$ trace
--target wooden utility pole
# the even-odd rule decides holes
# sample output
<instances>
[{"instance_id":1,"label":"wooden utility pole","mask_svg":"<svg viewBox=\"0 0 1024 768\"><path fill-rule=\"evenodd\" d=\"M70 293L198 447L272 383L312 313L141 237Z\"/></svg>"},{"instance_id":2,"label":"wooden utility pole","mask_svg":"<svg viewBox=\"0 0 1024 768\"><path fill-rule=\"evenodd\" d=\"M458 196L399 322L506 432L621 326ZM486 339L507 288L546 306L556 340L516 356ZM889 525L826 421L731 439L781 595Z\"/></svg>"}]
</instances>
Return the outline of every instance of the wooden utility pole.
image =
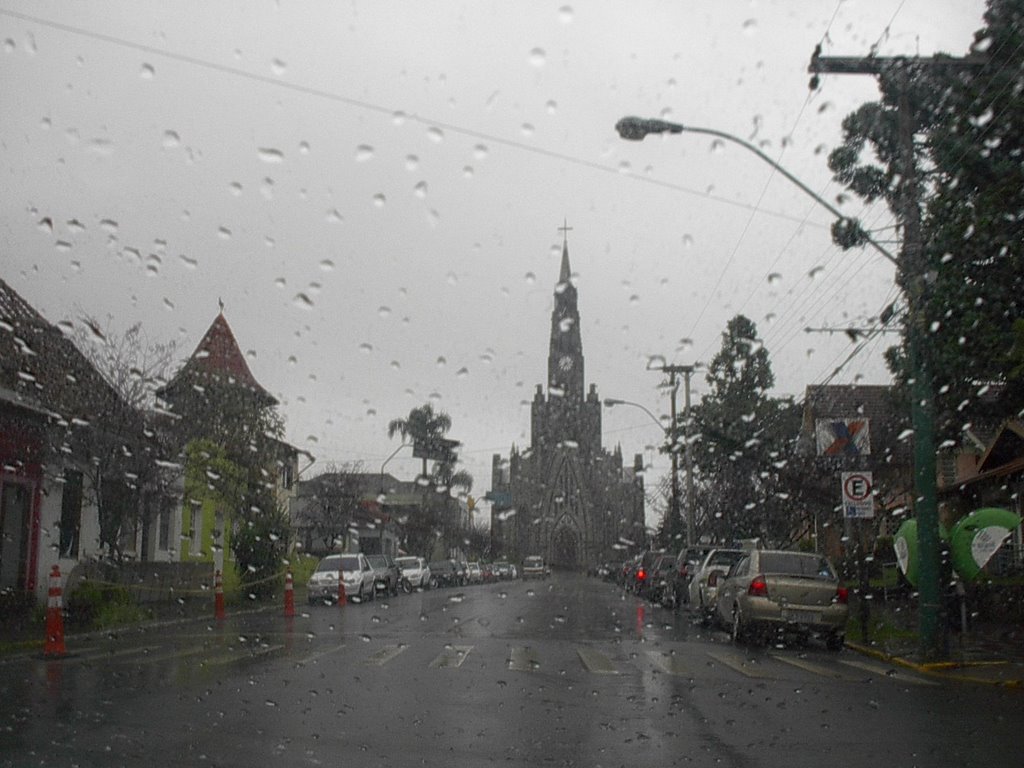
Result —
<instances>
[{"instance_id":1,"label":"wooden utility pole","mask_svg":"<svg viewBox=\"0 0 1024 768\"><path fill-rule=\"evenodd\" d=\"M898 279L906 291L908 307L908 355L913 381L911 391L911 416L914 435L914 509L917 520L918 548L920 654L925 661L939 660L947 654L943 618L936 474L936 458L933 383L926 356L922 354L927 332L923 327L924 271L921 219L921 196L914 145L916 126L910 98L910 76L912 72L976 68L986 62L984 57L829 57L820 56L820 46L812 56L809 71L814 74L811 85L816 88L819 73L888 76L898 89L897 104L900 184L896 214L903 228L903 241L898 266Z\"/></svg>"},{"instance_id":2,"label":"wooden utility pole","mask_svg":"<svg viewBox=\"0 0 1024 768\"><path fill-rule=\"evenodd\" d=\"M684 388L686 420L684 434L686 439L687 489L686 542L688 547L694 546L695 534L692 458L689 436L690 400L690 378L695 366L675 365L665 365L655 370L669 374L670 400L671 405L669 438L670 442L669 448L671 463L671 520L666 529L673 538L678 531L681 514L679 499L680 493L678 474L678 463L679 455L677 409L676 398L678 390L677 374L682 374L684 378Z\"/></svg>"}]
</instances>

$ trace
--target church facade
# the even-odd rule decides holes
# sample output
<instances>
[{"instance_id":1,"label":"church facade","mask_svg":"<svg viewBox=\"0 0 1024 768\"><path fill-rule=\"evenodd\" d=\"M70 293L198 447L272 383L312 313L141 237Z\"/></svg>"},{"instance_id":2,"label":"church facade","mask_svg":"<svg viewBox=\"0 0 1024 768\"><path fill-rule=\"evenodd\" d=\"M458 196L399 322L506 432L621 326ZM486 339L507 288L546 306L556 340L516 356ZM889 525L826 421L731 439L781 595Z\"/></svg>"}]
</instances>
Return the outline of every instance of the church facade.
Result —
<instances>
[{"instance_id":1,"label":"church facade","mask_svg":"<svg viewBox=\"0 0 1024 768\"><path fill-rule=\"evenodd\" d=\"M493 455L491 489L493 550L515 563L530 555L541 555L554 567L583 570L592 568L602 561L623 559L623 550L642 545L645 536L642 456L636 455L632 468L624 466L620 447L608 452L601 444L602 404L595 385L586 386L577 289L572 283L567 240L564 240L559 279L555 288L547 366L547 390L538 383L531 408L531 443L524 451L513 446L509 456Z\"/></svg>"}]
</instances>

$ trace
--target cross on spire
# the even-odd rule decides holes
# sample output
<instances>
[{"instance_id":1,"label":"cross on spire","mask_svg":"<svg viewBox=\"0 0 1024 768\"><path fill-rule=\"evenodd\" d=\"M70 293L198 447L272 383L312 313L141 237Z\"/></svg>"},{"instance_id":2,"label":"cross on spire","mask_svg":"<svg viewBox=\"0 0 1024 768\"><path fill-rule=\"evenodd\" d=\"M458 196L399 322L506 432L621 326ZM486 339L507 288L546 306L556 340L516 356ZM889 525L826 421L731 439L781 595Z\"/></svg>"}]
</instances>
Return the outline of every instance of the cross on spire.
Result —
<instances>
[{"instance_id":1,"label":"cross on spire","mask_svg":"<svg viewBox=\"0 0 1024 768\"><path fill-rule=\"evenodd\" d=\"M563 218L563 226L557 229L563 233L563 245L567 244L567 232L572 231L572 227L567 226L567 220Z\"/></svg>"}]
</instances>

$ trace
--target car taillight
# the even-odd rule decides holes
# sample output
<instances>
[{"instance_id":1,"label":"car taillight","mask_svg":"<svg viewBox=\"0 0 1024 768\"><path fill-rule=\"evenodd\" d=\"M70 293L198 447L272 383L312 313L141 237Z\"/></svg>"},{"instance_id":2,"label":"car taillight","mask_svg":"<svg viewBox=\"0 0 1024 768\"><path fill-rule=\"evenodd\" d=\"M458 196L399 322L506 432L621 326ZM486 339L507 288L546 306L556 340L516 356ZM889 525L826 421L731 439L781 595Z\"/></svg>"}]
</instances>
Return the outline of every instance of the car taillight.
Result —
<instances>
[{"instance_id":1,"label":"car taillight","mask_svg":"<svg viewBox=\"0 0 1024 768\"><path fill-rule=\"evenodd\" d=\"M642 569L639 569L637 573L637 578L640 582L641 581L645 580L646 576L646 572Z\"/></svg>"},{"instance_id":2,"label":"car taillight","mask_svg":"<svg viewBox=\"0 0 1024 768\"><path fill-rule=\"evenodd\" d=\"M842 604L848 604L848 588L841 586L836 589L837 590L835 598L835 602Z\"/></svg>"},{"instance_id":3,"label":"car taillight","mask_svg":"<svg viewBox=\"0 0 1024 768\"><path fill-rule=\"evenodd\" d=\"M767 584L763 576L759 575L752 580L748 588L748 596L768 597L768 593Z\"/></svg>"}]
</instances>

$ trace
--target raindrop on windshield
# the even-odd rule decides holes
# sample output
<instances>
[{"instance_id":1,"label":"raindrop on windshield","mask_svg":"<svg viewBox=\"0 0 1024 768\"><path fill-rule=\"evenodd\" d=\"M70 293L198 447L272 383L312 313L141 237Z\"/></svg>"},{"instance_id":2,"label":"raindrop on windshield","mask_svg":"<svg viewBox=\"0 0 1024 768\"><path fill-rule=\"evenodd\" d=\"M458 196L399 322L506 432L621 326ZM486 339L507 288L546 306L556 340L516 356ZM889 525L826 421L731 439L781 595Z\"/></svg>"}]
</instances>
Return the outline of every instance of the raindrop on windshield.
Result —
<instances>
[{"instance_id":1,"label":"raindrop on windshield","mask_svg":"<svg viewBox=\"0 0 1024 768\"><path fill-rule=\"evenodd\" d=\"M155 75L155 69L152 65L148 64L143 64L140 70L140 78L147 80L152 80Z\"/></svg>"},{"instance_id":2,"label":"raindrop on windshield","mask_svg":"<svg viewBox=\"0 0 1024 768\"><path fill-rule=\"evenodd\" d=\"M546 54L544 50L540 48L535 48L530 51L529 60L530 65L537 67L543 67L546 61Z\"/></svg>"},{"instance_id":3,"label":"raindrop on windshield","mask_svg":"<svg viewBox=\"0 0 1024 768\"><path fill-rule=\"evenodd\" d=\"M259 159L266 163L275 164L283 162L284 158L284 153L280 150L273 148L264 148L262 147L258 149L258 155Z\"/></svg>"}]
</instances>

